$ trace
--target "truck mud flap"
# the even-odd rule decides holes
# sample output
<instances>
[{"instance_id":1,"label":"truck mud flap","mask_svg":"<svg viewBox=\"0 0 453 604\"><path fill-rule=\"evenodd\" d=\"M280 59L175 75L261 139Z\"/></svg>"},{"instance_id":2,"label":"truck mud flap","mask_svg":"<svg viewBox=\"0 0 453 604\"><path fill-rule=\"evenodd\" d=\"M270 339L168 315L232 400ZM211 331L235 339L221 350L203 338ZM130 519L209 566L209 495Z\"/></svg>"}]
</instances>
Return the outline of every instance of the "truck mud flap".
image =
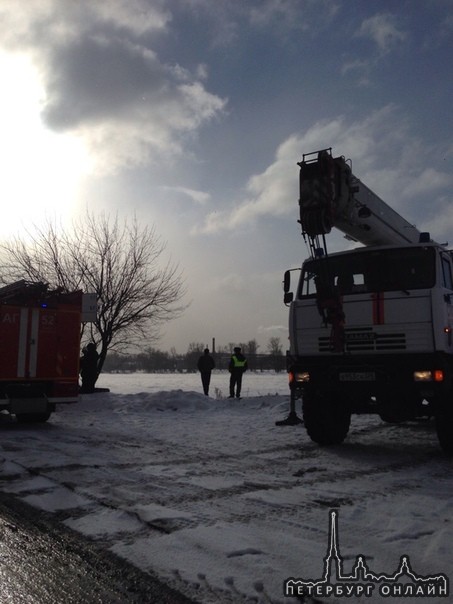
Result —
<instances>
[{"instance_id":1,"label":"truck mud flap","mask_svg":"<svg viewBox=\"0 0 453 604\"><path fill-rule=\"evenodd\" d=\"M8 402L8 409L10 413L14 415L32 413L46 413L49 409L49 403L47 397L40 387L33 385L10 385L6 392L6 398Z\"/></svg>"},{"instance_id":2,"label":"truck mud flap","mask_svg":"<svg viewBox=\"0 0 453 604\"><path fill-rule=\"evenodd\" d=\"M30 413L46 413L48 409L48 405L47 398L34 398L30 399L9 399L9 411L11 414L18 415Z\"/></svg>"}]
</instances>

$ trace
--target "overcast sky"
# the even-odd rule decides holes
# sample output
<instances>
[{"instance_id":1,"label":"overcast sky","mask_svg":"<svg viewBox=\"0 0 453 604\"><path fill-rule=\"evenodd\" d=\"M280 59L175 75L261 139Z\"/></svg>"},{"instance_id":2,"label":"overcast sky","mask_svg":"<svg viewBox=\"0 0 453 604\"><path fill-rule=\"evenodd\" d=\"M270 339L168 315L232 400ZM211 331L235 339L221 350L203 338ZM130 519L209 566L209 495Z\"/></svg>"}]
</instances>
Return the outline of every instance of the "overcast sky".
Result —
<instances>
[{"instance_id":1,"label":"overcast sky","mask_svg":"<svg viewBox=\"0 0 453 604\"><path fill-rule=\"evenodd\" d=\"M452 163L452 112L453 0L0 0L1 152L2 175L0 181L3 208L0 235L4 238L51 215L66 222L88 207L126 217L136 215L142 224L154 225L167 244L167 252L184 272L190 305L184 316L165 326L159 347L185 352L190 342L224 345L256 339L264 353L270 337L280 337L285 350L287 339L287 309L283 306L281 283L284 269L300 265L307 252L298 225L298 166L302 154L328 147L352 160L354 174L422 230L430 230L435 240L453 242ZM342 237L330 237L331 252L341 247Z\"/></svg>"}]
</instances>

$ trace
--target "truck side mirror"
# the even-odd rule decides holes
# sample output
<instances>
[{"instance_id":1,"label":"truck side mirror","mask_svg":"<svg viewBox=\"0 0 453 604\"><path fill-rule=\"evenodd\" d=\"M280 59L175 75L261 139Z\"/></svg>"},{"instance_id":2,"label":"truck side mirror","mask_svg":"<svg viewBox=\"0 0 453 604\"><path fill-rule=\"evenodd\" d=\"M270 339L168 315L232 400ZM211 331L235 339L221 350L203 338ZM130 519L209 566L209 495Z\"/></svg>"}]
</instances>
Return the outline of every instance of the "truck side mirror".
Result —
<instances>
[{"instance_id":1,"label":"truck side mirror","mask_svg":"<svg viewBox=\"0 0 453 604\"><path fill-rule=\"evenodd\" d=\"M283 289L286 295L289 292L291 284L291 278L290 271L288 270L284 272Z\"/></svg>"},{"instance_id":2,"label":"truck side mirror","mask_svg":"<svg viewBox=\"0 0 453 604\"><path fill-rule=\"evenodd\" d=\"M284 297L284 304L290 304L293 300L294 297L292 292L285 292Z\"/></svg>"}]
</instances>

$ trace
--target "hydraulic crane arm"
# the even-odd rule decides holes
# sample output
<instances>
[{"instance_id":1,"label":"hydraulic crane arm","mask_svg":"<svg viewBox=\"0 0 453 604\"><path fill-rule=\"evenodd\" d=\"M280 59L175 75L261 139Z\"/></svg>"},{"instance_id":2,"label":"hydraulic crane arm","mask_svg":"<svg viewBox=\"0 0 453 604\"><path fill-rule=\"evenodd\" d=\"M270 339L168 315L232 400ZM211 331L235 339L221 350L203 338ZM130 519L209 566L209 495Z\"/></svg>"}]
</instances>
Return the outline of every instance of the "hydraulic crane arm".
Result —
<instances>
[{"instance_id":1,"label":"hydraulic crane arm","mask_svg":"<svg viewBox=\"0 0 453 604\"><path fill-rule=\"evenodd\" d=\"M303 155L303 161L298 163L300 167L300 221L303 234L309 236L312 249L318 247L317 238L326 234L334 227L345 233L346 237L368 246L413 243L420 242L420 232L396 212L352 174L351 168L343 156L333 158L329 149Z\"/></svg>"}]
</instances>

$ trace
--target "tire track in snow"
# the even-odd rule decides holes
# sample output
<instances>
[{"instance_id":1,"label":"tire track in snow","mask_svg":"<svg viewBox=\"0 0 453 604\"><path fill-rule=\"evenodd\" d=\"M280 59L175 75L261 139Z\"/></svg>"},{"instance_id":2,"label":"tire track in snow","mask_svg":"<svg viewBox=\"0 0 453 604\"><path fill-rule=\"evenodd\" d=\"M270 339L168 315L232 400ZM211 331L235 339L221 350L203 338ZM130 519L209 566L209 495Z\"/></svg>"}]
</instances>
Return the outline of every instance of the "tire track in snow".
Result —
<instances>
[{"instance_id":1,"label":"tire track in snow","mask_svg":"<svg viewBox=\"0 0 453 604\"><path fill-rule=\"evenodd\" d=\"M293 472L290 479L283 479L284 472L294 460L294 444L272 447L232 454L205 455L199 454L181 458L177 456L172 459L167 457L167 451L160 451L162 456L146 466L148 474L148 487L141 467L133 463L112 463L106 466L96 464L89 466L89 480L87 480L87 466L73 463L54 467L35 467L32 472L49 478L74 491L89 498L95 503L112 507L125 505L124 485L130 485L130 491L125 503L134 504L134 490L144 491L156 504L178 506L185 511L191 511L195 517L192 521L180 520L173 525L172 530L202 523L214 523L219 516L232 522L242 517L244 521L258 517L263 519L280 515L284 508L286 515L297 514L292 508L292 504L278 505L259 500L248 501L244 496L250 497L258 492L290 490L299 488L328 484L331 491L335 493L335 484L361 477L364 469L348 468L327 472L322 468L304 467ZM380 473L399 471L431 459L429 454L422 454L415 458L367 467L367 472L375 476ZM233 487L213 490L193 483L194 479L207 480L220 474L246 477ZM301 442L296 451L297 462L317 459L324 452L311 442ZM331 506L353 500L339 496L328 499L323 503L322 498L299 504L300 509L316 504ZM159 466L165 461L174 469L186 469L180 474L171 472L166 476L153 475L152 469ZM109 474L115 474L123 487L116 498L112 493L112 486L104 483ZM351 435L361 437L383 431L383 426L379 425L353 431ZM269 480L261 482L246 479L247 475L256 476L259 472ZM196 513L196 507L206 509L206 501L212 515ZM356 491L354 501L368 497L369 493L365 492L359 495ZM162 441L156 445L167 450L173 447ZM92 491L94 483L99 483L99 490L93 498ZM337 452L344 452L348 445L342 445ZM115 446L120 448L125 444L120 441ZM129 448L132 443L125 443Z\"/></svg>"}]
</instances>

